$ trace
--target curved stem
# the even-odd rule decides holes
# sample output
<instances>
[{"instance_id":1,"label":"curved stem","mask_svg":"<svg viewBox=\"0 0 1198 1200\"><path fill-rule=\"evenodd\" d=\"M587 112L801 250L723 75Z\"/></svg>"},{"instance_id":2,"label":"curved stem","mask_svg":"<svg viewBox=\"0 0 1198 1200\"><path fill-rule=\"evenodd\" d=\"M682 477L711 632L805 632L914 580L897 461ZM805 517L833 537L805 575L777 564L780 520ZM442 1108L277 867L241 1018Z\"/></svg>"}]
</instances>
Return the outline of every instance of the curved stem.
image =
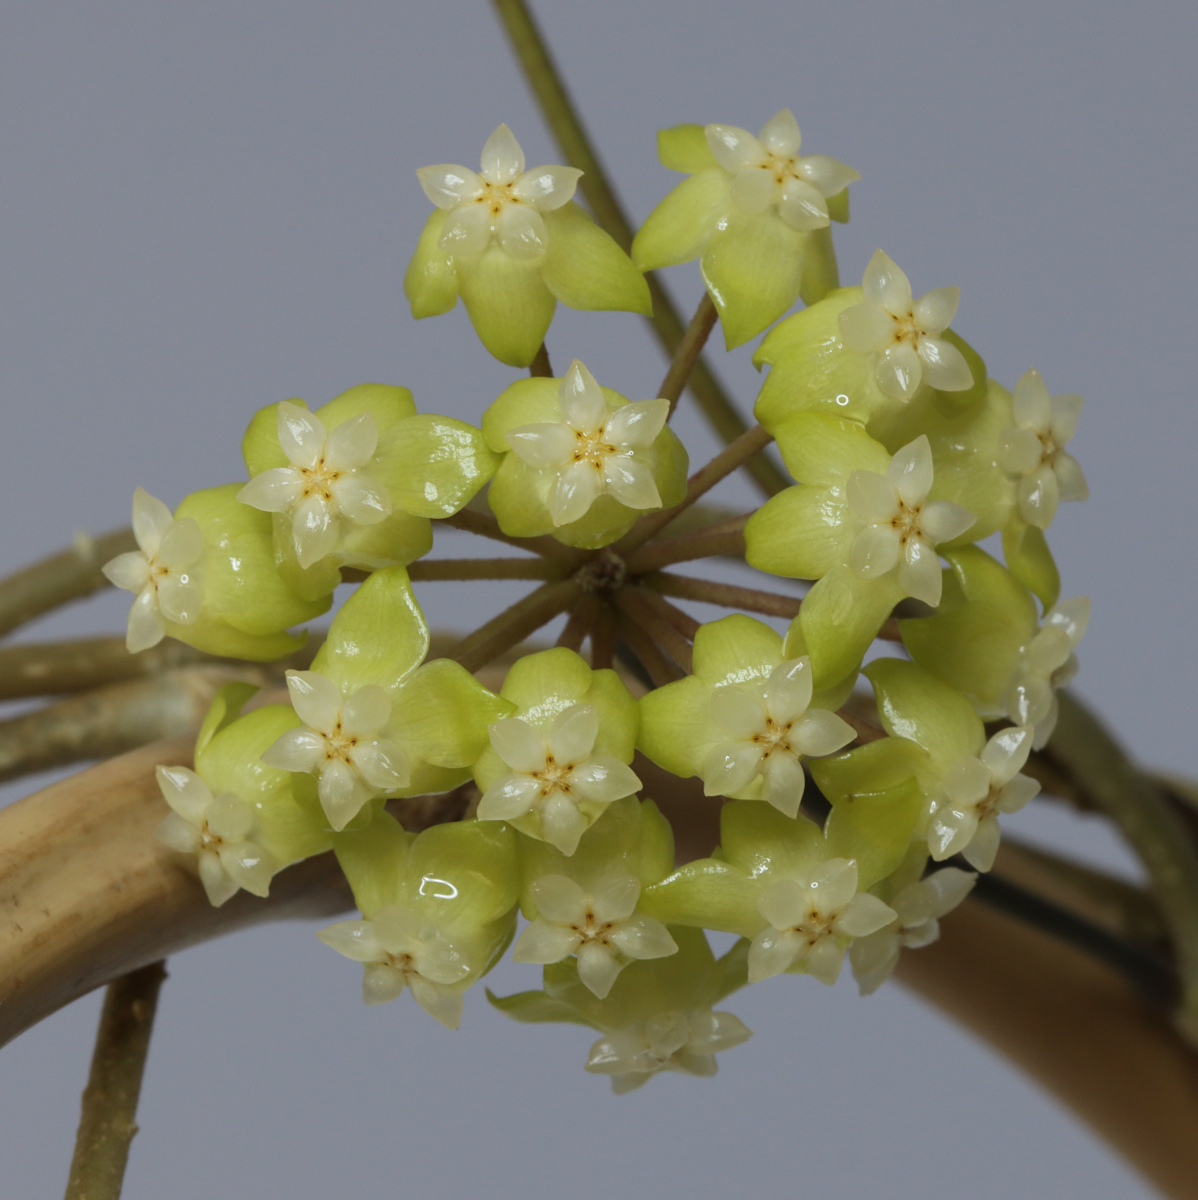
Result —
<instances>
[{"instance_id":1,"label":"curved stem","mask_svg":"<svg viewBox=\"0 0 1198 1200\"><path fill-rule=\"evenodd\" d=\"M617 621L618 635L640 662L654 687L664 686L681 678L681 672L672 664L639 621L631 617L622 608ZM618 598L624 593L617 593L617 606Z\"/></svg>"},{"instance_id":2,"label":"curved stem","mask_svg":"<svg viewBox=\"0 0 1198 1200\"><path fill-rule=\"evenodd\" d=\"M674 625L653 607L646 592L638 587L625 587L614 593L613 602L628 621L620 627L627 637L627 625L633 625L671 659L684 674L689 674L692 668L692 648L690 643ZM639 643L630 641L630 645L642 660L656 683L660 684L650 662L646 662Z\"/></svg>"},{"instance_id":3,"label":"curved stem","mask_svg":"<svg viewBox=\"0 0 1198 1200\"><path fill-rule=\"evenodd\" d=\"M502 542L575 567L580 565L590 557L589 553L568 547L551 537L519 538L504 534L494 516L470 507L450 516L436 519L437 523Z\"/></svg>"},{"instance_id":4,"label":"curved stem","mask_svg":"<svg viewBox=\"0 0 1198 1200\"><path fill-rule=\"evenodd\" d=\"M701 558L729 555L742 558L745 547L743 529L751 514L744 514L675 538L655 542L635 549L625 561L628 574L639 575L676 563Z\"/></svg>"},{"instance_id":5,"label":"curved stem","mask_svg":"<svg viewBox=\"0 0 1198 1200\"><path fill-rule=\"evenodd\" d=\"M498 655L520 642L571 606L582 592L577 581L570 579L545 584L496 616L462 640L451 656L470 672L477 671Z\"/></svg>"},{"instance_id":6,"label":"curved stem","mask_svg":"<svg viewBox=\"0 0 1198 1200\"><path fill-rule=\"evenodd\" d=\"M657 393L658 397L668 400L670 404L669 412L671 417L675 411L681 394L692 375L704 347L718 319L718 312L708 293L704 291L703 296L681 340L676 347L665 378Z\"/></svg>"},{"instance_id":7,"label":"curved stem","mask_svg":"<svg viewBox=\"0 0 1198 1200\"><path fill-rule=\"evenodd\" d=\"M626 252L632 247L633 230L599 160L532 15L523 0L494 0L497 12L544 117L567 162L584 172L578 186L595 220ZM749 427L702 358L696 359L690 379L690 389L710 425L724 442L731 443ZM673 358L686 333L679 311L653 271L645 274L653 303L652 328L667 354ZM750 461L747 468L765 495L772 495L789 485L784 473L768 458L759 454Z\"/></svg>"},{"instance_id":8,"label":"curved stem","mask_svg":"<svg viewBox=\"0 0 1198 1200\"><path fill-rule=\"evenodd\" d=\"M121 1193L130 1144L137 1131L135 1119L160 987L168 974L160 960L108 984L87 1085L82 1098L82 1114L64 1200L118 1200Z\"/></svg>"}]
</instances>

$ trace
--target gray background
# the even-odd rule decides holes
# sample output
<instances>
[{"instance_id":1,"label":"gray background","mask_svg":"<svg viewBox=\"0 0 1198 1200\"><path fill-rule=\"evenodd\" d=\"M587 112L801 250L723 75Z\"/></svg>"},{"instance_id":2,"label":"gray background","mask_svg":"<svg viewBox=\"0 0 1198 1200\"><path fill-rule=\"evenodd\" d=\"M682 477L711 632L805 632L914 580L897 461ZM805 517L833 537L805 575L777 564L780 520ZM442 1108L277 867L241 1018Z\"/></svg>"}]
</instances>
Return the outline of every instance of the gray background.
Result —
<instances>
[{"instance_id":1,"label":"gray background","mask_svg":"<svg viewBox=\"0 0 1198 1200\"><path fill-rule=\"evenodd\" d=\"M64 544L77 527L97 532L125 522L136 482L173 505L190 489L241 477L239 435L254 408L296 394L317 403L365 379L409 384L422 407L474 420L515 373L488 358L460 312L416 325L402 297L401 276L427 208L413 169L441 160L471 163L496 123L509 121L533 162L558 160L483 0L435 4L8 0L0 25L0 392L4 424L5 570ZM542 2L543 22L634 216L641 220L674 179L655 162L653 130L684 120L758 126L784 104L798 115L808 152L829 152L861 170L850 227L836 231L844 279L854 282L877 244L907 268L917 292L952 282L963 287L959 327L1007 385L1036 364L1053 392L1081 391L1088 400L1076 446L1095 499L1063 509L1051 533L1068 594L1088 593L1096 605L1079 686L1147 760L1197 775L1193 713L1194 199L1194 7L1183 3L1016 2L999 5L851 0L820 6L753 0L724 5ZM815 1195L1112 1197L1147 1195L1122 1165L1019 1076L897 987L860 1002L849 982L830 990L802 977L770 981L728 1003L758 1034L726 1058L717 1082L667 1077L622 1100L581 1071L587 1030L512 1026L472 992L462 1032L448 1035L409 1002L367 1011L357 998L358 972L297 925L260 930L179 956L163 996L126 1195L149 1197L470 1196ZM21 1199L60 1195L99 1002L93 995L24 1036L0 1057L0 1192ZM561 313L549 339L557 363L580 356L604 382L637 399L655 394L663 364L636 317ZM1041 805L1012 823L1028 834L1131 872L1135 867L1103 829ZM30 639L119 628L126 604L110 595L31 627ZM442 624L478 623L452 588L424 592ZM717 365L746 402L756 388L747 350L724 359ZM536 970L503 965L488 982L503 992L536 985ZM685 308L699 297L694 266L669 273ZM696 460L712 446L693 418L681 423Z\"/></svg>"}]
</instances>

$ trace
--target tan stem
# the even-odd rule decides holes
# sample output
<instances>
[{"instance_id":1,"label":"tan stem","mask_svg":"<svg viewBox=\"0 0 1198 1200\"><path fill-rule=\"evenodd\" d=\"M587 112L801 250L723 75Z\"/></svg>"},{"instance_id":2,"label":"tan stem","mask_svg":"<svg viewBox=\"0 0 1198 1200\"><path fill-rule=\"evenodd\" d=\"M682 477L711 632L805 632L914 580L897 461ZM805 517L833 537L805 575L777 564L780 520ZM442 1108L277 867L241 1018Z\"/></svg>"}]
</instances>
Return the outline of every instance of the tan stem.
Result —
<instances>
[{"instance_id":1,"label":"tan stem","mask_svg":"<svg viewBox=\"0 0 1198 1200\"><path fill-rule=\"evenodd\" d=\"M261 688L282 682L282 671L270 666L230 663L223 665L199 664L167 671L155 676L117 683L79 694L0 724L0 781L81 761L112 756L149 742L198 727L220 687L232 682L249 682Z\"/></svg>"},{"instance_id":2,"label":"tan stem","mask_svg":"<svg viewBox=\"0 0 1198 1200\"><path fill-rule=\"evenodd\" d=\"M604 603L600 607L592 625L590 633L591 649L591 667L596 670L613 668L614 659L614 647L616 632L616 614L611 605Z\"/></svg>"},{"instance_id":3,"label":"tan stem","mask_svg":"<svg viewBox=\"0 0 1198 1200\"><path fill-rule=\"evenodd\" d=\"M675 349L666 377L657 393L658 397L669 401L671 417L677 408L677 403L691 376L713 328L718 320L718 312L708 293L704 291L703 296L682 338Z\"/></svg>"},{"instance_id":4,"label":"tan stem","mask_svg":"<svg viewBox=\"0 0 1198 1200\"><path fill-rule=\"evenodd\" d=\"M628 624L634 625L677 665L683 674L689 674L692 667L692 645L670 621L653 607L643 589L632 587L624 587L614 593L613 599L616 606L628 620ZM641 658L655 683L660 683L651 664L645 661L638 644L630 642L631 647ZM622 623L621 628L626 632L627 626Z\"/></svg>"},{"instance_id":5,"label":"tan stem","mask_svg":"<svg viewBox=\"0 0 1198 1200\"><path fill-rule=\"evenodd\" d=\"M637 590L645 601L692 644L702 623L689 614L671 603L660 593L642 587Z\"/></svg>"},{"instance_id":6,"label":"tan stem","mask_svg":"<svg viewBox=\"0 0 1198 1200\"><path fill-rule=\"evenodd\" d=\"M451 656L469 671L477 671L497 656L523 640L570 607L582 593L580 585L572 579L545 584L496 616L462 640Z\"/></svg>"},{"instance_id":7,"label":"tan stem","mask_svg":"<svg viewBox=\"0 0 1198 1200\"><path fill-rule=\"evenodd\" d=\"M631 247L634 233L585 130L540 31L524 0L494 0L495 6L542 113L567 163L583 171L578 187L596 221L627 252ZM697 359L690 378L690 390L713 429L726 444L733 441L749 427L702 358ZM673 358L686 333L681 315L654 272L645 275L654 309L649 321L666 354ZM789 484L783 472L766 457L758 454L747 467L763 493L771 496Z\"/></svg>"},{"instance_id":8,"label":"tan stem","mask_svg":"<svg viewBox=\"0 0 1198 1200\"><path fill-rule=\"evenodd\" d=\"M578 652L592 626L602 603L596 595L584 595L574 606L563 630L556 643L558 647L566 648Z\"/></svg>"},{"instance_id":9,"label":"tan stem","mask_svg":"<svg viewBox=\"0 0 1198 1200\"><path fill-rule=\"evenodd\" d=\"M657 536L681 513L773 439L773 435L758 425L747 431L717 455L689 479L686 496L677 504L641 518L630 532L616 545L615 550L623 555Z\"/></svg>"},{"instance_id":10,"label":"tan stem","mask_svg":"<svg viewBox=\"0 0 1198 1200\"><path fill-rule=\"evenodd\" d=\"M110 585L100 568L119 554L138 549L131 529L126 528L110 532L95 539L80 534L74 547L44 559L0 580L0 637L25 623L69 602L82 598Z\"/></svg>"},{"instance_id":11,"label":"tan stem","mask_svg":"<svg viewBox=\"0 0 1198 1200\"><path fill-rule=\"evenodd\" d=\"M538 558L523 558L504 557L488 559L423 559L409 565L408 574L413 581L499 580L503 579L522 580L548 580L561 578L562 568L555 563Z\"/></svg>"},{"instance_id":12,"label":"tan stem","mask_svg":"<svg viewBox=\"0 0 1198 1200\"><path fill-rule=\"evenodd\" d=\"M528 369L530 377L553 378L553 372L546 345L543 341Z\"/></svg>"},{"instance_id":13,"label":"tan stem","mask_svg":"<svg viewBox=\"0 0 1198 1200\"><path fill-rule=\"evenodd\" d=\"M508 544L571 566L579 566L589 557L588 553L570 548L548 536L529 538L512 537L503 533L496 519L489 514L469 507L451 516L437 519L437 523Z\"/></svg>"},{"instance_id":14,"label":"tan stem","mask_svg":"<svg viewBox=\"0 0 1198 1200\"><path fill-rule=\"evenodd\" d=\"M665 655L641 623L621 611L617 619L617 634L641 664L655 687L660 687L675 681L681 677L681 673ZM620 605L618 597L624 593L617 593L616 605Z\"/></svg>"},{"instance_id":15,"label":"tan stem","mask_svg":"<svg viewBox=\"0 0 1198 1200\"><path fill-rule=\"evenodd\" d=\"M709 557L724 556L743 557L745 547L743 529L751 514L745 514L690 533L639 547L630 553L625 562L628 574L639 575L680 562Z\"/></svg>"},{"instance_id":16,"label":"tan stem","mask_svg":"<svg viewBox=\"0 0 1198 1200\"><path fill-rule=\"evenodd\" d=\"M166 975L164 963L157 961L109 984L101 1014L88 1083L82 1098L82 1114L64 1200L118 1200L121 1193L130 1144L137 1131L135 1119L159 992Z\"/></svg>"}]
</instances>

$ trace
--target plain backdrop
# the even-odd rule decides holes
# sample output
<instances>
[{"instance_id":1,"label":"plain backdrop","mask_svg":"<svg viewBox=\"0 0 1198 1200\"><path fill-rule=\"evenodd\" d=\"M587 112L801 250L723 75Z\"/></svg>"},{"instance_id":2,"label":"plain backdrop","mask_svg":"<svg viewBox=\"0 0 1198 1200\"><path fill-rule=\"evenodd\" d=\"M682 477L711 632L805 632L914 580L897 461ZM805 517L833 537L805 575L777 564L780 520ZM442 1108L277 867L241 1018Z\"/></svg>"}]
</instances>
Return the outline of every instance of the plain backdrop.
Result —
<instances>
[{"instance_id":1,"label":"plain backdrop","mask_svg":"<svg viewBox=\"0 0 1198 1200\"><path fill-rule=\"evenodd\" d=\"M174 505L190 490L243 477L237 443L254 409L293 395L318 404L359 381L407 383L422 407L473 421L517 373L489 359L461 312L415 324L402 295L402 273L428 208L413 171L428 162L473 162L500 120L522 139L530 163L559 161L485 0L440 3L8 0L0 17L0 404L3 417L3 569L125 522L136 483ZM639 222L676 179L655 162L654 130L686 120L758 126L784 105L799 116L806 152L829 153L860 169L851 225L836 230L843 279L854 283L877 245L908 270L916 290L961 284L960 329L1008 386L1035 364L1053 392L1081 391L1087 403L1076 444L1094 499L1062 508L1051 533L1066 590L1095 602L1078 686L1147 761L1198 774L1193 726L1195 197L1194 6L1178 2L841 0L834 4L542 1L543 24L632 215ZM512 1025L471 992L462 1031L448 1034L409 1001L365 1010L356 967L327 951L303 924L257 930L179 955L163 993L127 1185L128 1199L412 1197L785 1196L1129 1198L1148 1194L1088 1133L1000 1060L896 987L862 1002L849 980L830 990L802 976L773 980L727 1002L757 1033L709 1082L668 1075L623 1099L583 1071L587 1030ZM0 1055L0 1195L27 1200L61 1194L100 999L92 995L25 1035ZM654 395L664 364L637 317L560 312L548 341L559 368L574 355L632 399ZM1037 804L1011 827L1122 871L1135 866L1102 827ZM118 630L128 606L111 593L23 630L28 639ZM441 627L476 625L510 594L430 585L421 594ZM747 407L758 383L747 348L732 355L711 357ZM537 985L537 971L505 964L487 981L501 993ZM685 404L679 424L697 461L715 445ZM668 273L682 307L692 309L700 287L694 265ZM12 800L41 781L6 788Z\"/></svg>"}]
</instances>

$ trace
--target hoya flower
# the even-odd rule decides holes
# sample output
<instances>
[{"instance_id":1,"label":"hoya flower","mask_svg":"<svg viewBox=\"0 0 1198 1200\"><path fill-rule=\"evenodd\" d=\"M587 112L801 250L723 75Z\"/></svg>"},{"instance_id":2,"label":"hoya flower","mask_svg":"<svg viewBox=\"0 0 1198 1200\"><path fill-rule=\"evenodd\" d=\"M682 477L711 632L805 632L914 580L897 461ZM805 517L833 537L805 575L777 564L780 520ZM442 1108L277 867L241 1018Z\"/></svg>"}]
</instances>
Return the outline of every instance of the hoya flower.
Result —
<instances>
[{"instance_id":1,"label":"hoya flower","mask_svg":"<svg viewBox=\"0 0 1198 1200\"><path fill-rule=\"evenodd\" d=\"M585 1067L588 1072L612 1076L612 1091L618 1095L635 1090L663 1071L673 1071L701 1077L715 1076L718 1069L716 1054L742 1044L752 1036L751 1031L732 1013L707 1010L665 1012L600 1038L592 1045Z\"/></svg>"},{"instance_id":2,"label":"hoya flower","mask_svg":"<svg viewBox=\"0 0 1198 1200\"><path fill-rule=\"evenodd\" d=\"M564 875L545 875L533 882L529 890L538 914L521 935L512 954L515 962L553 964L575 954L580 979L597 997L605 998L623 967L632 960L658 958L677 953L678 946L660 921L636 912L641 886L640 880L627 874L616 878L595 895L588 894L578 883Z\"/></svg>"},{"instance_id":3,"label":"hoya flower","mask_svg":"<svg viewBox=\"0 0 1198 1200\"><path fill-rule=\"evenodd\" d=\"M327 433L319 417L285 400L277 406L278 441L291 466L268 469L255 477L238 493L239 500L263 511L283 514L289 518L294 547L301 567L306 569L333 552L340 541L343 521L353 525L376 525L391 513L390 495L372 479L367 469L378 444L378 428L369 412L361 413Z\"/></svg>"},{"instance_id":4,"label":"hoya flower","mask_svg":"<svg viewBox=\"0 0 1198 1200\"><path fill-rule=\"evenodd\" d=\"M700 626L694 641L693 674L647 693L640 699L641 728L638 746L655 763L679 777L701 776L706 795L725 795L743 799L763 799L791 818L797 814L804 788L803 757L833 753L854 739L853 729L830 709L844 701L840 695L815 693L809 657L786 657L782 636L758 620L739 614Z\"/></svg>"},{"instance_id":5,"label":"hoya flower","mask_svg":"<svg viewBox=\"0 0 1198 1200\"><path fill-rule=\"evenodd\" d=\"M420 168L416 173L427 197L438 207L427 223L405 277L405 290L416 318L450 311L460 293L476 331L489 351L508 365L527 367L541 345L558 300L574 308L651 312L647 284L625 254L572 200L581 171L566 166L542 166L526 171L523 150L507 125L499 125L484 145L479 173L465 166L444 164Z\"/></svg>"},{"instance_id":6,"label":"hoya flower","mask_svg":"<svg viewBox=\"0 0 1198 1200\"><path fill-rule=\"evenodd\" d=\"M1058 714L1057 689L1070 683L1077 673L1078 665L1075 650L1086 630L1090 613L1090 603L1086 597L1076 597L1058 603L1046 614L1040 627L1022 648L1015 674L1006 694L1006 709L1011 721L1034 728L1032 748L1039 749L1046 744L1055 727Z\"/></svg>"},{"instance_id":7,"label":"hoya flower","mask_svg":"<svg viewBox=\"0 0 1198 1200\"><path fill-rule=\"evenodd\" d=\"M993 865L1001 837L998 815L1019 812L1038 792L1040 783L1020 773L1032 747L1032 730L1022 727L1003 729L991 738L978 756L963 756L949 767L943 778L943 793L937 800L932 814L928 843L933 859L940 861L959 853L979 871L989 871Z\"/></svg>"},{"instance_id":8,"label":"hoya flower","mask_svg":"<svg viewBox=\"0 0 1198 1200\"><path fill-rule=\"evenodd\" d=\"M830 219L848 220L847 185L860 177L855 170L826 156L801 156L799 127L788 109L775 114L756 137L746 130L728 125L683 125L658 132L658 146L662 164L690 175L654 209L633 242L633 259L645 271L699 258L707 291L719 311L728 349L743 343L775 321L801 296L810 305L837 286L836 263L828 227Z\"/></svg>"},{"instance_id":9,"label":"hoya flower","mask_svg":"<svg viewBox=\"0 0 1198 1200\"><path fill-rule=\"evenodd\" d=\"M799 156L801 133L792 112L785 108L769 120L756 138L746 129L713 123L705 128L707 143L720 166L732 176L731 198L735 208L751 216L776 208L781 219L794 230L807 231L828 226L830 219L827 199L843 191L851 183L861 179L858 171L824 155Z\"/></svg>"},{"instance_id":10,"label":"hoya flower","mask_svg":"<svg viewBox=\"0 0 1198 1200\"><path fill-rule=\"evenodd\" d=\"M242 887L256 896L267 896L274 867L270 856L253 838L257 824L254 808L239 796L227 791L214 796L206 783L189 768L159 766L156 770L159 787L172 810L159 827L156 835L164 843L180 853L197 855L200 878L211 904L220 907Z\"/></svg>"},{"instance_id":11,"label":"hoya flower","mask_svg":"<svg viewBox=\"0 0 1198 1200\"><path fill-rule=\"evenodd\" d=\"M134 593L136 597L128 618L126 645L130 653L137 653L158 644L167 633L167 622L177 625L192 625L198 619L203 601L199 568L204 549L202 532L193 518L175 519L166 505L138 486L133 497L133 530L139 549L119 555L103 566L103 573L115 586Z\"/></svg>"},{"instance_id":12,"label":"hoya flower","mask_svg":"<svg viewBox=\"0 0 1198 1200\"><path fill-rule=\"evenodd\" d=\"M534 812L539 816L542 836L564 854L572 854L589 822L580 806L585 803L604 806L638 791L642 783L628 765L611 755L595 752L600 720L596 705L578 703L561 712L545 731L519 718L510 718L491 724L489 731L492 748L509 770L488 786L479 803L478 819L514 821Z\"/></svg>"},{"instance_id":13,"label":"hoya flower","mask_svg":"<svg viewBox=\"0 0 1198 1200\"><path fill-rule=\"evenodd\" d=\"M841 858L832 858L800 877L779 879L769 884L760 895L757 908L770 926L757 935L749 949L748 978L751 983L784 972L799 963L817 980L831 986L838 977L846 948L852 939L870 935L896 919L894 910L872 894L859 892L857 863Z\"/></svg>"},{"instance_id":14,"label":"hoya flower","mask_svg":"<svg viewBox=\"0 0 1198 1200\"><path fill-rule=\"evenodd\" d=\"M1040 529L1048 529L1060 501L1085 500L1090 493L1080 465L1064 448L1076 432L1083 397L1073 394L1050 396L1038 371L1033 368L1020 377L1013 395L1014 427L1007 431L1002 444L1000 461L1005 469L1018 478L1018 508L1024 520Z\"/></svg>"},{"instance_id":15,"label":"hoya flower","mask_svg":"<svg viewBox=\"0 0 1198 1200\"><path fill-rule=\"evenodd\" d=\"M507 431L507 440L514 453L529 466L551 474L547 498L549 512L555 528L582 519L601 495L608 494L630 509L641 510L660 508L661 498L653 475L651 450L669 415L669 402L663 398L629 403L612 411L594 377L578 360L574 360L561 382L558 394L562 420L515 427Z\"/></svg>"},{"instance_id":16,"label":"hoya flower","mask_svg":"<svg viewBox=\"0 0 1198 1200\"><path fill-rule=\"evenodd\" d=\"M887 254L877 249L868 264L863 278L864 301L840 312L839 325L844 344L854 351L874 356L876 382L883 394L906 402L914 396L924 378L934 388L943 391L965 391L974 385L973 373L960 350L942 335L956 314L960 290L955 287L934 289L915 302L907 276Z\"/></svg>"},{"instance_id":17,"label":"hoya flower","mask_svg":"<svg viewBox=\"0 0 1198 1200\"><path fill-rule=\"evenodd\" d=\"M321 940L342 955L365 965L362 990L364 1003L374 1005L393 1001L408 987L419 1006L450 1030L459 1028L464 1004L462 991L453 988L471 973L465 958L428 919L404 907L393 905L379 908L370 919L341 921L317 933Z\"/></svg>"},{"instance_id":18,"label":"hoya flower","mask_svg":"<svg viewBox=\"0 0 1198 1200\"><path fill-rule=\"evenodd\" d=\"M562 379L534 378L519 380L503 392L484 414L483 433L492 451L504 455L487 497L503 531L511 536L535 536L549 532L565 543L594 549L619 539L645 511L678 502L685 494L688 456L667 422L669 401L659 399L631 402L618 393L600 386L585 365L574 359Z\"/></svg>"},{"instance_id":19,"label":"hoya flower","mask_svg":"<svg viewBox=\"0 0 1198 1200\"><path fill-rule=\"evenodd\" d=\"M393 704L384 688L370 684L344 696L337 684L317 671L287 671L287 682L293 708L305 725L287 732L262 756L266 764L293 772L309 772L317 776L319 799L333 829L340 831L371 798L400 790L410 783L409 761L401 745L387 734Z\"/></svg>"},{"instance_id":20,"label":"hoya flower","mask_svg":"<svg viewBox=\"0 0 1198 1200\"><path fill-rule=\"evenodd\" d=\"M432 543L430 519L456 514L489 479L498 462L485 445L480 431L461 421L430 414L418 414L410 392L406 388L364 383L343 393L311 413L302 401L283 401L257 411L241 444L250 480L237 494L242 503L272 516L275 555L281 573L298 593L311 599L327 597L340 581L341 566L372 570L409 563L427 553Z\"/></svg>"},{"instance_id":21,"label":"hoya flower","mask_svg":"<svg viewBox=\"0 0 1198 1200\"><path fill-rule=\"evenodd\" d=\"M962 902L974 885L976 878L972 873L948 866L899 889L888 901L896 915L892 923L852 943L848 952L852 969L862 996L872 994L890 977L903 949L918 949L935 942L940 936L939 920Z\"/></svg>"},{"instance_id":22,"label":"hoya flower","mask_svg":"<svg viewBox=\"0 0 1198 1200\"><path fill-rule=\"evenodd\" d=\"M850 512L865 525L852 542L849 561L859 576L868 580L897 570L897 580L902 592L935 607L940 603L942 578L936 545L953 540L975 525L975 516L951 500L928 501L934 475L931 447L924 434L894 454L884 475L857 469L848 476L846 496Z\"/></svg>"},{"instance_id":23,"label":"hoya flower","mask_svg":"<svg viewBox=\"0 0 1198 1200\"><path fill-rule=\"evenodd\" d=\"M715 744L705 757L701 773L706 795L740 795L759 775L762 780L762 799L790 817L797 815L804 788L803 756L831 755L855 738L855 730L833 712L810 707L813 691L810 658L802 657L781 662L765 680L747 684L730 683L713 690L711 702L711 721L716 732L725 738Z\"/></svg>"}]
</instances>

